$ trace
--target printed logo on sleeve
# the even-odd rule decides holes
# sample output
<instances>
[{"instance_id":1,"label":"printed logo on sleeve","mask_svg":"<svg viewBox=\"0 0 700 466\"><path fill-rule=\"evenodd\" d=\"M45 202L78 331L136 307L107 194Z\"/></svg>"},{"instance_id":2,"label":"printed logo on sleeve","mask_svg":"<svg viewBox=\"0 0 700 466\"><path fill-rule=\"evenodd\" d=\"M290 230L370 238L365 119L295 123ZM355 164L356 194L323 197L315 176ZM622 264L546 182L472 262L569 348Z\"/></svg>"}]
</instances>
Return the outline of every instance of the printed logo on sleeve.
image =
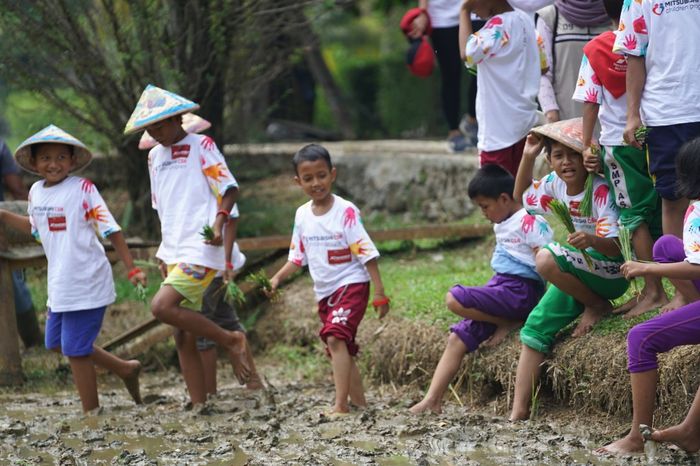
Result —
<instances>
[{"instance_id":1,"label":"printed logo on sleeve","mask_svg":"<svg viewBox=\"0 0 700 466\"><path fill-rule=\"evenodd\" d=\"M49 231L53 232L66 231L66 218L63 214L59 216L49 216L48 221Z\"/></svg>"},{"instance_id":2,"label":"printed logo on sleeve","mask_svg":"<svg viewBox=\"0 0 700 466\"><path fill-rule=\"evenodd\" d=\"M182 145L175 145L171 146L171 157L173 160L183 158L188 158L190 151L190 144L184 144Z\"/></svg>"},{"instance_id":3,"label":"printed logo on sleeve","mask_svg":"<svg viewBox=\"0 0 700 466\"><path fill-rule=\"evenodd\" d=\"M328 263L332 265L347 263L351 262L352 256L350 248L344 248L346 249L330 250L327 251L328 255Z\"/></svg>"}]
</instances>

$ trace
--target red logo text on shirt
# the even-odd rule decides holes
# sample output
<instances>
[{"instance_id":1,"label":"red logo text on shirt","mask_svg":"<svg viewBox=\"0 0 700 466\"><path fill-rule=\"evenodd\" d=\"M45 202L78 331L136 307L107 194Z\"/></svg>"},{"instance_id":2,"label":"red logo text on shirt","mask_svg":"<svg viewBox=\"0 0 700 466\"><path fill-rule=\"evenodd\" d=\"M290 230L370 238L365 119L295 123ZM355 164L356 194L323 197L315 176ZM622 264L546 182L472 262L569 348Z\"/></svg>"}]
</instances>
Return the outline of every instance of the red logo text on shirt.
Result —
<instances>
[{"instance_id":1,"label":"red logo text on shirt","mask_svg":"<svg viewBox=\"0 0 700 466\"><path fill-rule=\"evenodd\" d=\"M190 150L190 144L185 144L183 145L175 145L171 146L171 157L173 160L181 158L187 158L189 154Z\"/></svg>"},{"instance_id":2,"label":"red logo text on shirt","mask_svg":"<svg viewBox=\"0 0 700 466\"><path fill-rule=\"evenodd\" d=\"M327 250L328 256L328 263L333 265L351 262L352 258L351 252L349 248L334 250Z\"/></svg>"},{"instance_id":3,"label":"red logo text on shirt","mask_svg":"<svg viewBox=\"0 0 700 466\"><path fill-rule=\"evenodd\" d=\"M55 216L53 217L48 217L48 221L49 231L53 232L64 231L66 230L66 216Z\"/></svg>"}]
</instances>

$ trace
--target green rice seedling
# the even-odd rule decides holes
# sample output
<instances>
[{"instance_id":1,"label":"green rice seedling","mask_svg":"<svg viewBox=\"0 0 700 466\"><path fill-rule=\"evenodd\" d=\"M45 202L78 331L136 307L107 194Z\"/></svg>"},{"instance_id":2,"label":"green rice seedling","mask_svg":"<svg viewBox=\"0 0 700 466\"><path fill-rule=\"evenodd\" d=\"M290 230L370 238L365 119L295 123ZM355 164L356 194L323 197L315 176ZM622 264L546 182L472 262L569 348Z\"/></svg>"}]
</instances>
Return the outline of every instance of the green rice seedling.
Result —
<instances>
[{"instance_id":1,"label":"green rice seedling","mask_svg":"<svg viewBox=\"0 0 700 466\"><path fill-rule=\"evenodd\" d=\"M468 73L472 75L473 76L477 76L477 70L476 66L468 66L467 69Z\"/></svg>"},{"instance_id":2,"label":"green rice seedling","mask_svg":"<svg viewBox=\"0 0 700 466\"><path fill-rule=\"evenodd\" d=\"M224 301L228 304L232 306L241 306L245 305L246 301L245 295L238 285L234 281L230 281L222 286L226 289L224 289Z\"/></svg>"},{"instance_id":3,"label":"green rice seedling","mask_svg":"<svg viewBox=\"0 0 700 466\"><path fill-rule=\"evenodd\" d=\"M205 224L199 234L202 236L205 241L210 241L214 239L214 231L211 225Z\"/></svg>"},{"instance_id":4,"label":"green rice seedling","mask_svg":"<svg viewBox=\"0 0 700 466\"><path fill-rule=\"evenodd\" d=\"M137 283L136 288L135 286L135 291L138 299L144 303L147 303L147 291L145 287L140 283Z\"/></svg>"},{"instance_id":5,"label":"green rice seedling","mask_svg":"<svg viewBox=\"0 0 700 466\"><path fill-rule=\"evenodd\" d=\"M580 203L579 207L579 211L583 217L589 217L592 215L593 199L593 189L594 181L596 174L592 172L589 172L584 186L584 195ZM591 151L595 156L600 156L600 150L597 146L591 145Z\"/></svg>"},{"instance_id":6,"label":"green rice seedling","mask_svg":"<svg viewBox=\"0 0 700 466\"><path fill-rule=\"evenodd\" d=\"M636 130L635 131L635 138L640 144L644 144L646 140L646 138L650 130L646 126L642 125Z\"/></svg>"},{"instance_id":7,"label":"green rice seedling","mask_svg":"<svg viewBox=\"0 0 700 466\"><path fill-rule=\"evenodd\" d=\"M631 240L632 232L628 228L624 226L620 226L618 235L619 244L622 255L625 261L631 261L635 260L633 252ZM638 284L635 278L631 279L631 284L635 293L639 292Z\"/></svg>"},{"instance_id":8,"label":"green rice seedling","mask_svg":"<svg viewBox=\"0 0 700 466\"><path fill-rule=\"evenodd\" d=\"M263 290L266 294L272 291L272 286L270 280L267 275L265 271L262 269L258 271L250 274L245 280L252 284L257 288ZM270 297L270 300L274 302L278 300L280 295L280 290L276 290Z\"/></svg>"},{"instance_id":9,"label":"green rice seedling","mask_svg":"<svg viewBox=\"0 0 700 466\"><path fill-rule=\"evenodd\" d=\"M565 227L568 233L573 233L576 231L568 208L561 200L554 199L549 203L549 207L557 218ZM592 260L586 251L579 249L581 252L586 263L591 270L593 267Z\"/></svg>"}]
</instances>

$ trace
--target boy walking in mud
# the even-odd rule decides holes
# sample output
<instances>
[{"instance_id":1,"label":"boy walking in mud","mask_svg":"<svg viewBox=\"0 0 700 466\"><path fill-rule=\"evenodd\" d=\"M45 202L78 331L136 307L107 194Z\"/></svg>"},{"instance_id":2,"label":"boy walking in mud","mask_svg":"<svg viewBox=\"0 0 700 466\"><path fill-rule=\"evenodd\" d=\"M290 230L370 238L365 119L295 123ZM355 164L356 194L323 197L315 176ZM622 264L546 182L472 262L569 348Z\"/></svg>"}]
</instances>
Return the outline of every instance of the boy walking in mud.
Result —
<instances>
[{"instance_id":1,"label":"boy walking in mud","mask_svg":"<svg viewBox=\"0 0 700 466\"><path fill-rule=\"evenodd\" d=\"M301 148L294 156L295 180L311 200L297 209L288 261L271 279L271 293L275 292L282 281L307 264L314 283L314 290L318 304L318 311L322 326L319 336L324 342L331 359L335 389L335 404L327 416L336 417L349 413L348 397L355 406L363 407L367 406L360 372L353 358L357 355L359 348L355 340L357 330L368 304L371 280L374 290L374 298L372 303L382 319L389 310L389 298L386 297L377 262L379 254L364 228L357 207L350 202L332 193L332 185L336 177L336 170L326 149L320 145L310 144Z\"/></svg>"},{"instance_id":2,"label":"boy walking in mud","mask_svg":"<svg viewBox=\"0 0 700 466\"><path fill-rule=\"evenodd\" d=\"M208 136L187 133L182 126L182 114L198 109L198 104L149 84L144 91L125 128L125 135L145 129L159 144L149 152L149 170L153 208L157 210L161 225L162 241L156 255L163 263L162 272L167 276L151 304L152 313L157 319L178 329L175 338L181 368L193 407L202 406L206 400L206 391L202 361L196 346L196 336L204 337L224 347L234 362L234 371L241 385L246 382L250 374L246 353L245 336L240 332L227 331L200 314L203 294L219 270L224 270L225 280L233 277L233 268L230 253L226 258L221 247L224 228L236 199L238 187L214 141ZM202 235L204 227L211 227L209 234Z\"/></svg>"},{"instance_id":3,"label":"boy walking in mud","mask_svg":"<svg viewBox=\"0 0 700 466\"><path fill-rule=\"evenodd\" d=\"M98 236L109 239L118 255L128 270L128 278L131 283L146 285L146 276L138 267L134 267L133 260L121 231L92 181L71 175L89 164L92 154L83 143L54 125L50 125L23 142L15 153L15 159L22 168L43 178L32 185L29 195L28 217L0 210L0 222L32 235L42 244L48 263L48 310L45 335L46 348L61 353L68 357L75 384L85 413L94 413L99 407L95 364L121 377L136 404L141 404L138 378L142 365L136 360L125 361L94 345L102 324L106 308L116 297L111 267Z\"/></svg>"},{"instance_id":4,"label":"boy walking in mud","mask_svg":"<svg viewBox=\"0 0 700 466\"><path fill-rule=\"evenodd\" d=\"M550 349L556 334L580 315L581 319L573 333L574 337L584 335L606 314L613 310L609 300L619 298L628 289L628 283L620 272L622 257L616 239L618 235L618 210L610 195L610 189L605 181L596 176L593 186L594 199L590 216L583 216L579 210L588 173L583 164L582 118L576 118L538 127L528 136L523 158L516 178L514 196L522 199L527 211L550 214L554 208L552 202L560 202L568 213L575 230L566 237L568 244L552 243L541 249L536 256L536 269L550 284L544 296L530 314L520 332L522 347L516 375L514 402L510 419L517 420L528 418L531 395L546 354ZM531 180L536 157L544 147L553 172L541 180Z\"/></svg>"},{"instance_id":5,"label":"boy walking in mud","mask_svg":"<svg viewBox=\"0 0 700 466\"><path fill-rule=\"evenodd\" d=\"M457 372L465 353L476 351L481 345L493 347L502 342L510 331L520 326L543 295L545 286L544 282L535 269L535 255L539 249L552 242L552 232L545 218L528 214L523 208L519 198L513 198L514 177L499 165L487 164L478 170L468 187L468 194L471 200L480 207L483 215L494 224L496 243L491 262L495 274L486 285L479 287L467 287L457 284L447 293L446 302L448 309L465 319L451 327L446 347L433 376L430 387L423 400L409 409L414 414L430 411L440 413L444 394L450 382Z\"/></svg>"}]
</instances>

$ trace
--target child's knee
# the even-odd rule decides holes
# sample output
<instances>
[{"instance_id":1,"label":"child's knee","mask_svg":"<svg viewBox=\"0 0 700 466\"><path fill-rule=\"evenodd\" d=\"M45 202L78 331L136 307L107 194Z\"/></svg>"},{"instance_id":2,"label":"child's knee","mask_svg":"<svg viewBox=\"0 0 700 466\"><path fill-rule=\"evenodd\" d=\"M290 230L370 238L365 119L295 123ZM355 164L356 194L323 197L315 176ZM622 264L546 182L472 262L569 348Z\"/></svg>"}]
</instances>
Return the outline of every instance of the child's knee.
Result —
<instances>
[{"instance_id":1,"label":"child's knee","mask_svg":"<svg viewBox=\"0 0 700 466\"><path fill-rule=\"evenodd\" d=\"M170 310L171 306L169 302L160 294L156 294L153 299L151 303L151 312L154 317L159 320L163 320L168 314Z\"/></svg>"},{"instance_id":2,"label":"child's knee","mask_svg":"<svg viewBox=\"0 0 700 466\"><path fill-rule=\"evenodd\" d=\"M676 262L684 260L685 254L682 241L678 237L668 234L660 237L653 245L653 260L656 262Z\"/></svg>"},{"instance_id":3,"label":"child's knee","mask_svg":"<svg viewBox=\"0 0 700 466\"><path fill-rule=\"evenodd\" d=\"M536 265L536 269L539 274L543 276L548 275L551 271L553 267L557 267L556 263L553 257L551 252L546 248L542 248L537 252L535 260Z\"/></svg>"},{"instance_id":4,"label":"child's knee","mask_svg":"<svg viewBox=\"0 0 700 466\"><path fill-rule=\"evenodd\" d=\"M347 351L347 346L346 341L335 336L328 336L326 339L326 343L328 347L331 352L336 352L342 350L344 347Z\"/></svg>"},{"instance_id":5,"label":"child's knee","mask_svg":"<svg viewBox=\"0 0 700 466\"><path fill-rule=\"evenodd\" d=\"M447 345L448 349L458 350L462 350L466 353L468 348L459 336L454 332L450 332L447 341Z\"/></svg>"},{"instance_id":6,"label":"child's knee","mask_svg":"<svg viewBox=\"0 0 700 466\"><path fill-rule=\"evenodd\" d=\"M451 292L447 292L445 298L445 302L447 307L450 311L455 312L460 308L462 307L461 305L455 298Z\"/></svg>"}]
</instances>

